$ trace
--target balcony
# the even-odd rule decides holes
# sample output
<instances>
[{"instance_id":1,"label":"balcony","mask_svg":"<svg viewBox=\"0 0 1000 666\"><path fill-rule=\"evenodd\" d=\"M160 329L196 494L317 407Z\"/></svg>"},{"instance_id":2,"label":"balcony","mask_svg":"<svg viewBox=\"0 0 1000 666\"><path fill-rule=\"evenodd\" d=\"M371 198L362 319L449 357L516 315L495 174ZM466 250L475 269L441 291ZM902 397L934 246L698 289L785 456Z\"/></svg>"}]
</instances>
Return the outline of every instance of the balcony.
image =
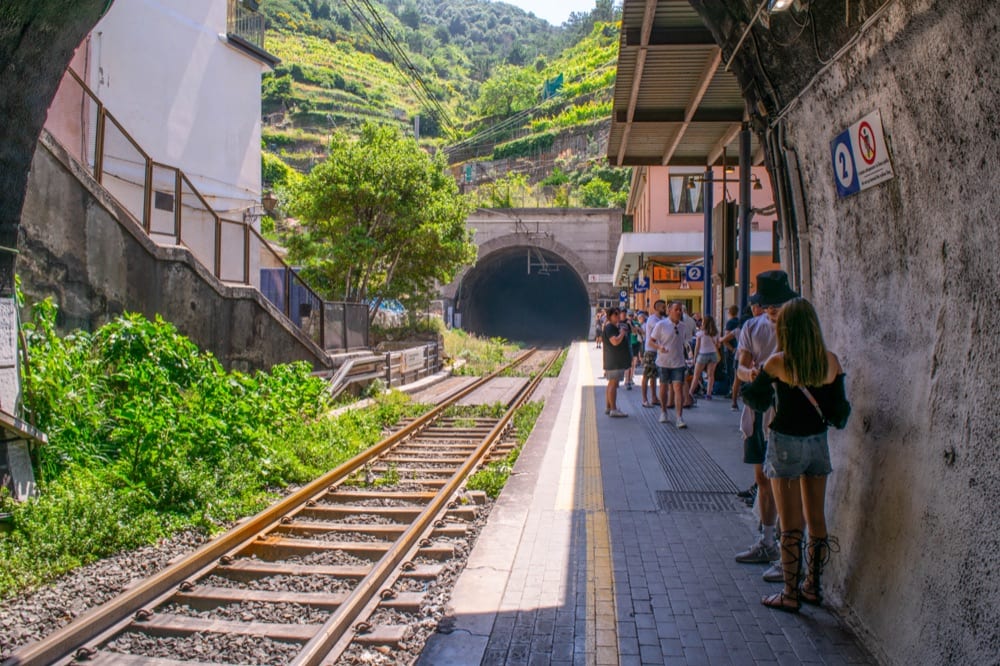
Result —
<instances>
[{"instance_id":1,"label":"balcony","mask_svg":"<svg viewBox=\"0 0 1000 666\"><path fill-rule=\"evenodd\" d=\"M258 11L259 4L258 0L228 0L227 23L227 40L240 50L272 67L278 64L281 60L264 50L265 24L265 16Z\"/></svg>"}]
</instances>

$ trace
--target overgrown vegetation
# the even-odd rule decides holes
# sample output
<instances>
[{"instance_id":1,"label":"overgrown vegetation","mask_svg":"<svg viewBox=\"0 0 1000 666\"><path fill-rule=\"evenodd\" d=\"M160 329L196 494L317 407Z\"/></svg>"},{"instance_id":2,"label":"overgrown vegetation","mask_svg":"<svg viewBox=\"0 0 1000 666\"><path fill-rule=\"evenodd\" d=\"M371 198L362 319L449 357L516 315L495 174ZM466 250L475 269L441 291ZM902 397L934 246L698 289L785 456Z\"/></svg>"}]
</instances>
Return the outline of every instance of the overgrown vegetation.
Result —
<instances>
[{"instance_id":1,"label":"overgrown vegetation","mask_svg":"<svg viewBox=\"0 0 1000 666\"><path fill-rule=\"evenodd\" d=\"M382 396L373 408L347 412L335 419L326 417L325 382L312 376L306 363L277 366L270 372L249 374L225 371L214 357L202 352L168 323L131 314L120 317L93 333L79 332L60 338L55 334L55 308L47 302L35 305L32 323L26 324L31 373L25 377L25 411L49 437L49 443L38 450L40 497L23 503L3 500L1 509L12 514L10 531L0 534L0 598L107 555L152 542L179 529L192 527L208 531L264 507L278 487L309 481L379 440L384 427L420 409L399 393Z\"/></svg>"},{"instance_id":2,"label":"overgrown vegetation","mask_svg":"<svg viewBox=\"0 0 1000 666\"><path fill-rule=\"evenodd\" d=\"M452 359L465 359L465 364L453 370L453 374L465 376L485 376L495 371L515 357L520 347L501 338L479 338L460 329L451 329L443 332L445 355Z\"/></svg>"},{"instance_id":3,"label":"overgrown vegetation","mask_svg":"<svg viewBox=\"0 0 1000 666\"><path fill-rule=\"evenodd\" d=\"M553 366L546 372L544 376L550 378L558 377L561 372L567 358L569 349L563 349Z\"/></svg>"},{"instance_id":4,"label":"overgrown vegetation","mask_svg":"<svg viewBox=\"0 0 1000 666\"><path fill-rule=\"evenodd\" d=\"M482 490L495 499L503 488L518 457L545 403L535 401L525 404L514 415L514 431L517 444L503 460L492 462L483 469L471 476L466 485L470 490Z\"/></svg>"}]
</instances>

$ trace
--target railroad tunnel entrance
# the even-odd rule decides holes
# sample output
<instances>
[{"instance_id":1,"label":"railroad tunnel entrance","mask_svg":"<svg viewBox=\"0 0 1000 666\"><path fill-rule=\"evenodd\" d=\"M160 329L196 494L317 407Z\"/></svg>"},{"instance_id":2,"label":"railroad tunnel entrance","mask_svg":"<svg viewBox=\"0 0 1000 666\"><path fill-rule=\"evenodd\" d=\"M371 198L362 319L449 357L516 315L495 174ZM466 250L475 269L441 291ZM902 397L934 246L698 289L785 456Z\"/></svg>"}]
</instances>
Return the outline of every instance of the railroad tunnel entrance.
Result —
<instances>
[{"instance_id":1,"label":"railroad tunnel entrance","mask_svg":"<svg viewBox=\"0 0 1000 666\"><path fill-rule=\"evenodd\" d=\"M463 329L481 336L494 336L533 345L562 345L588 336L590 317L590 303L586 287L581 278L569 264L553 252L535 247L521 246L500 250L480 259L462 280L457 304Z\"/></svg>"}]
</instances>

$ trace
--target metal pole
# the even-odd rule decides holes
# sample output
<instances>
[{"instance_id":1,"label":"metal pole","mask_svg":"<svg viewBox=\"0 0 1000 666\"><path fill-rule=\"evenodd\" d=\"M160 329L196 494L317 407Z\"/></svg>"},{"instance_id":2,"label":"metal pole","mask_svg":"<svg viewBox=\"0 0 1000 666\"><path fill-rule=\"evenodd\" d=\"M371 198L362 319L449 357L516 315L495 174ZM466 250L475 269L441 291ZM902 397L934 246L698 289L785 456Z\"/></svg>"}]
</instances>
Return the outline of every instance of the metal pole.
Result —
<instances>
[{"instance_id":1,"label":"metal pole","mask_svg":"<svg viewBox=\"0 0 1000 666\"><path fill-rule=\"evenodd\" d=\"M712 253L713 249L712 226L712 211L714 204L713 198L714 192L713 172L710 167L705 173L703 179L704 232L703 287L703 315L707 316L712 314Z\"/></svg>"},{"instance_id":2,"label":"metal pole","mask_svg":"<svg viewBox=\"0 0 1000 666\"><path fill-rule=\"evenodd\" d=\"M739 172L739 204L740 208L739 227L739 263L740 267L739 280L740 314L744 312L749 305L750 267L750 254L751 250L750 237L750 209L750 151L751 139L749 127L745 124L740 133Z\"/></svg>"}]
</instances>

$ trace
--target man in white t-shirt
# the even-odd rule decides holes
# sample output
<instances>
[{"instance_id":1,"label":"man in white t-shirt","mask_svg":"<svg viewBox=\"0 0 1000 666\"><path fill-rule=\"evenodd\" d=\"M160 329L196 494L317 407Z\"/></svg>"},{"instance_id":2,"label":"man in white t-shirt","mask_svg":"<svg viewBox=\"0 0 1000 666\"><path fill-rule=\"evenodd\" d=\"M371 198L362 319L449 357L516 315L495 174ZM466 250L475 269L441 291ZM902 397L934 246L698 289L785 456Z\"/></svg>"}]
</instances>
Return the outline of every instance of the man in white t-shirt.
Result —
<instances>
[{"instance_id":1,"label":"man in white t-shirt","mask_svg":"<svg viewBox=\"0 0 1000 666\"><path fill-rule=\"evenodd\" d=\"M666 410L668 391L673 391L673 401L676 412L675 426L680 429L687 427L682 417L684 405L683 389L686 370L684 346L695 331L683 320L682 305L676 301L671 303L667 310L667 318L659 321L653 328L651 332L652 347L657 351L656 364L658 368L660 384L659 395L661 406L660 423L670 422Z\"/></svg>"},{"instance_id":2,"label":"man in white t-shirt","mask_svg":"<svg viewBox=\"0 0 1000 666\"><path fill-rule=\"evenodd\" d=\"M662 299L656 301L653 305L653 312L648 316L644 325L644 336L643 375L641 384L642 398L642 406L649 407L660 405L657 390L657 382L656 349L651 346L650 336L653 329L658 322L666 316L666 303ZM647 399L647 385L651 389L649 401Z\"/></svg>"}]
</instances>

